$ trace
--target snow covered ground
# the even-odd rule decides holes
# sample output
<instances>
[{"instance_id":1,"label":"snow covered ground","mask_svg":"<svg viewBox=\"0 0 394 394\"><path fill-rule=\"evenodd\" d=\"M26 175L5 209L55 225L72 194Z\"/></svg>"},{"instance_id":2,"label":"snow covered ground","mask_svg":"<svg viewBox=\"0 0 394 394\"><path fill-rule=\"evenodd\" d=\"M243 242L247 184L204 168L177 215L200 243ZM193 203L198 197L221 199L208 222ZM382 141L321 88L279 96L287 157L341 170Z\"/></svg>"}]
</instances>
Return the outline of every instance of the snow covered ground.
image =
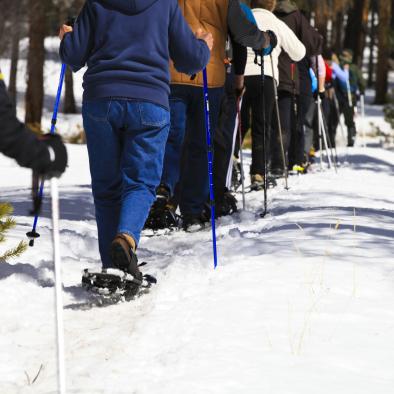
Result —
<instances>
[{"instance_id":1,"label":"snow covered ground","mask_svg":"<svg viewBox=\"0 0 394 394\"><path fill-rule=\"evenodd\" d=\"M132 302L103 308L84 309L88 296L80 287L81 270L86 267L96 268L100 265L85 146L70 145L70 171L61 179L61 239L64 288L67 382L70 393L281 393L318 393L390 394L394 384L394 197L393 191L394 153L372 148L340 149L342 165L337 174L328 170L291 178L289 192L280 185L269 193L269 214L264 220L257 217L263 202L262 192L247 194L247 210L218 221L219 269L212 269L211 236L209 230L191 236L182 232L154 238L143 237L139 251L140 260L149 262L149 272L158 276L159 283L150 294ZM21 258L0 265L1 309L0 342L0 393L47 393L56 391L54 299L50 211L48 201L38 227L42 237ZM17 228L9 234L8 247L18 242L31 227L32 221L27 212L30 206L28 185L29 171L17 168L12 161L0 156L1 200L14 203Z\"/></svg>"},{"instance_id":2,"label":"snow covered ground","mask_svg":"<svg viewBox=\"0 0 394 394\"><path fill-rule=\"evenodd\" d=\"M263 203L263 192L247 194L247 210L218 221L219 268L213 271L210 230L191 235L180 232L159 237L143 237L139 249L140 260L149 262L147 271L157 276L159 282L148 295L134 301L104 308L86 309L90 297L80 287L82 268L100 268L86 146L69 145L70 167L61 180L61 246L64 289L67 384L69 393L198 394L372 394L392 394L394 382L394 153L380 148L380 142L371 132L378 127L386 133L392 133L382 118L381 108L367 104L367 119L358 118L359 128L369 134L365 149L360 138L355 149L340 148L338 153L342 164L337 174L331 170L320 171L317 165L309 175L290 178L290 191L285 191L282 184L269 192L269 215L263 219L259 218ZM49 201L45 201L38 227L41 237L21 258L0 263L0 393L56 393L56 363L53 266ZM31 228L30 171L18 168L13 161L0 156L0 201L13 202L17 224L0 251L19 242ZM49 125L60 66L56 60L47 60L46 65L46 106L43 125ZM71 135L82 119L78 116L67 118L60 114L59 131L64 135ZM23 59L20 64L19 93L25 90L24 72L25 64ZM0 65L7 77L9 61L0 59ZM76 78L77 95L80 99L81 72ZM55 48L59 41L49 40L46 48ZM17 110L23 119L23 100Z\"/></svg>"}]
</instances>

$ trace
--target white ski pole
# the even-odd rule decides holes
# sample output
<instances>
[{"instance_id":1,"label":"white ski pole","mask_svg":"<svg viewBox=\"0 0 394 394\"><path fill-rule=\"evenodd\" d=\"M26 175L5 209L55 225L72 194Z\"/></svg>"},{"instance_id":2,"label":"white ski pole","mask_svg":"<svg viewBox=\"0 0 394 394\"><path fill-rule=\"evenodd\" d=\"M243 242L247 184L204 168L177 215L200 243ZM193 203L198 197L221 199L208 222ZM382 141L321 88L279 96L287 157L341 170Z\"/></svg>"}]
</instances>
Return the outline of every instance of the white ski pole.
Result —
<instances>
[{"instance_id":1,"label":"white ski pole","mask_svg":"<svg viewBox=\"0 0 394 394\"><path fill-rule=\"evenodd\" d=\"M58 378L58 392L61 394L66 394L65 363L64 340L63 308L62 293L61 261L60 250L59 212L59 202L58 179L52 177L51 184L52 212L53 240L54 268L55 268L55 285L56 317L57 345L57 356Z\"/></svg>"},{"instance_id":2,"label":"white ski pole","mask_svg":"<svg viewBox=\"0 0 394 394\"><path fill-rule=\"evenodd\" d=\"M243 210L247 209L246 208L245 189L244 164L242 143L243 145L242 136L242 125L241 116L242 98L237 99L237 108L238 128L239 148L241 168L241 176L242 194Z\"/></svg>"},{"instance_id":3,"label":"white ski pole","mask_svg":"<svg viewBox=\"0 0 394 394\"><path fill-rule=\"evenodd\" d=\"M360 97L361 113L362 123L363 147L366 148L366 141L365 122L365 98L364 94L361 94Z\"/></svg>"},{"instance_id":4,"label":"white ski pole","mask_svg":"<svg viewBox=\"0 0 394 394\"><path fill-rule=\"evenodd\" d=\"M328 158L329 166L332 167L334 162L335 173L336 171L337 173L337 167L335 157L331 148L328 143L328 138L326 129L325 125L325 121L324 121L322 108L321 101L320 97L318 97L318 104L319 108L318 108L320 120L320 123L322 130L323 139Z\"/></svg>"}]
</instances>

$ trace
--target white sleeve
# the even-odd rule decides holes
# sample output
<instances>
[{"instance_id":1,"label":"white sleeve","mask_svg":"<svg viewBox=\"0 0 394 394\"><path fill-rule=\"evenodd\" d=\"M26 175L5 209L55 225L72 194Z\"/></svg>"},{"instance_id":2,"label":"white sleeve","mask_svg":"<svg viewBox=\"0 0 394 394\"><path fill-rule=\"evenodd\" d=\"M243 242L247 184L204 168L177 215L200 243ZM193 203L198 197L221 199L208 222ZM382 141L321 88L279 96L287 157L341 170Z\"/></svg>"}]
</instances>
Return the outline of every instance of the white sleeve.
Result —
<instances>
[{"instance_id":1,"label":"white sleeve","mask_svg":"<svg viewBox=\"0 0 394 394\"><path fill-rule=\"evenodd\" d=\"M306 49L302 42L301 42L290 28L283 22L277 18L278 26L278 30L277 30L280 35L281 41L281 46L283 50L287 52L291 59L296 62L301 61L305 57L306 53Z\"/></svg>"}]
</instances>

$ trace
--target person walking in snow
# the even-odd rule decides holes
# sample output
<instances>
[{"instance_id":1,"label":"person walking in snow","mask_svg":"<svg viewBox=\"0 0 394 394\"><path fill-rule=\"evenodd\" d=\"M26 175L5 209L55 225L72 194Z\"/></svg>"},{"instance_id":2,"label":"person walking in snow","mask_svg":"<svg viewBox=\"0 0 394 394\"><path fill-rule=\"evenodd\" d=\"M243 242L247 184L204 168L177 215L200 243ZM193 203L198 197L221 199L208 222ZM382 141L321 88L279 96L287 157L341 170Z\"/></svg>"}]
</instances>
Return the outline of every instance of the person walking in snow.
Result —
<instances>
[{"instance_id":1,"label":"person walking in snow","mask_svg":"<svg viewBox=\"0 0 394 394\"><path fill-rule=\"evenodd\" d=\"M299 94L299 84L300 84L297 67L291 60L286 52L282 52L279 57L279 75L278 98L280 116L286 160L286 164L288 164L288 154L293 126L297 125L298 112L297 103L297 97ZM309 58L317 55L320 53L315 51L316 45L316 41L320 40L320 35L311 25L295 4L290 0L278 0L274 13L279 19L286 23L304 45L306 50L306 56ZM283 176L283 165L282 154L279 142L275 141L271 146L271 166L270 171L273 176ZM278 124L274 116L272 124L278 136Z\"/></svg>"},{"instance_id":2,"label":"person walking in snow","mask_svg":"<svg viewBox=\"0 0 394 394\"><path fill-rule=\"evenodd\" d=\"M3 75L0 69L0 152L9 157L15 159L20 166L26 167L32 169L41 176L47 178L58 177L65 171L67 164L67 151L61 139L58 135L47 134L40 137L35 134L17 119L15 107L12 103L7 93Z\"/></svg>"},{"instance_id":3,"label":"person walking in snow","mask_svg":"<svg viewBox=\"0 0 394 394\"><path fill-rule=\"evenodd\" d=\"M289 27L272 13L276 6L276 0L251 0L252 11L258 27L261 29L263 26L276 34L278 41L278 45L272 52L272 65L270 56L263 57L264 63L264 92L262 92L261 85L261 67L254 62L255 54L252 50L248 49L248 58L245 73L245 83L246 91L242 108L242 132L244 136L251 127L252 135L252 162L250 170L251 182L251 186L252 190L259 190L263 188L264 184L264 154L263 150L264 128L266 133L266 146L270 147L270 141L274 144L279 142L275 129L271 128L271 123L274 113L275 104L274 83L279 84L278 58L283 49L294 62L300 61L304 57L306 52L303 44ZM265 128L263 124L262 107L263 99L265 104ZM271 151L268 149L268 156Z\"/></svg>"},{"instance_id":4,"label":"person walking in snow","mask_svg":"<svg viewBox=\"0 0 394 394\"><path fill-rule=\"evenodd\" d=\"M176 0L87 0L73 28L62 26L60 33L60 54L62 61L76 71L87 65L87 70L84 76L83 118L86 134L98 233L99 249L103 268L115 267L131 274L136 280L142 280L142 274L139 269L136 251L142 230L159 184L162 171L163 157L170 124L169 99L169 63L171 58L176 69L190 75L199 72L208 63L213 42L212 35L200 29L195 36L184 19Z\"/></svg>"},{"instance_id":5,"label":"person walking in snow","mask_svg":"<svg viewBox=\"0 0 394 394\"><path fill-rule=\"evenodd\" d=\"M340 111L344 114L348 135L348 140L347 147L353 147L355 139L357 133L355 121L354 122L355 113L354 109L356 105L358 95L365 93L366 84L361 71L356 64L353 63L353 54L351 50L346 49L339 55L340 65L343 70L348 70L349 74L349 80L345 83L339 79L336 80L335 86L339 104Z\"/></svg>"},{"instance_id":6,"label":"person walking in snow","mask_svg":"<svg viewBox=\"0 0 394 394\"><path fill-rule=\"evenodd\" d=\"M191 80L190 77L171 68L171 129L167 144L162 179L162 188L166 190L166 198L175 193L175 185L179 182L180 207L184 231L196 231L204 227L204 222L209 220L204 213L209 194L204 108L204 103L202 73ZM224 91L225 77L225 44L229 33L234 41L259 51L265 48L274 48L276 44L276 39L273 34L262 32L246 18L241 9L238 0L178 0L186 19L193 29L202 26L213 34L215 43L207 69L209 94L211 131L215 130L218 122L220 103ZM181 155L183 159L181 165Z\"/></svg>"}]
</instances>

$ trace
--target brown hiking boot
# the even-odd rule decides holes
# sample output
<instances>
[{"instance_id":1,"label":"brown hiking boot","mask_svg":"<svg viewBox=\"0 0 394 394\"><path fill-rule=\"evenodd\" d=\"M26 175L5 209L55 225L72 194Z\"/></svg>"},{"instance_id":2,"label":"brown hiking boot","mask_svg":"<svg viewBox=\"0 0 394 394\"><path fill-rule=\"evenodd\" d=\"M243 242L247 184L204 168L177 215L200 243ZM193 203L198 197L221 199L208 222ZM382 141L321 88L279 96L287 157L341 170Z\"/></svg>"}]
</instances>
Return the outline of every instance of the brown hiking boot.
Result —
<instances>
[{"instance_id":1,"label":"brown hiking boot","mask_svg":"<svg viewBox=\"0 0 394 394\"><path fill-rule=\"evenodd\" d=\"M133 238L127 234L118 234L113 241L111 247L111 256L114 267L119 269L132 275L136 279L142 281L142 274L139 269L137 256L135 252L136 248L135 242Z\"/></svg>"}]
</instances>

